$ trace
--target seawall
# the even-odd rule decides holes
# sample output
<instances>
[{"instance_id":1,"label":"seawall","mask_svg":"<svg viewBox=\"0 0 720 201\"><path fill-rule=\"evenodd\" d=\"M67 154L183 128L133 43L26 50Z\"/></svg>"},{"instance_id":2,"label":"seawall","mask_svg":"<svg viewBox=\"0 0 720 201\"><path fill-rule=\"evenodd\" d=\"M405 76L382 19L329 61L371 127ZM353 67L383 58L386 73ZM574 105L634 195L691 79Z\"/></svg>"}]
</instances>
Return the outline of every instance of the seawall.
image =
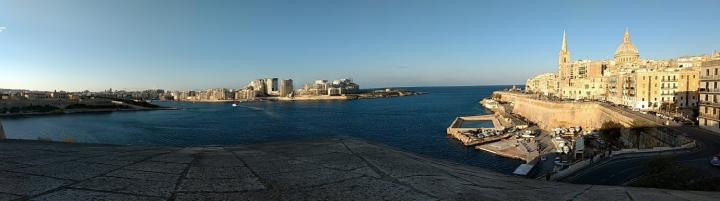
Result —
<instances>
[{"instance_id":1,"label":"seawall","mask_svg":"<svg viewBox=\"0 0 720 201\"><path fill-rule=\"evenodd\" d=\"M594 102L558 102L539 100L530 95L508 92L494 92L499 95L501 101L512 102L511 112L522 116L533 122L537 123L539 127L546 130L558 127L567 127L580 126L584 128L600 128L603 123L609 121L614 121L626 126L631 126L633 123L633 118L620 111L615 110Z\"/></svg>"}]
</instances>

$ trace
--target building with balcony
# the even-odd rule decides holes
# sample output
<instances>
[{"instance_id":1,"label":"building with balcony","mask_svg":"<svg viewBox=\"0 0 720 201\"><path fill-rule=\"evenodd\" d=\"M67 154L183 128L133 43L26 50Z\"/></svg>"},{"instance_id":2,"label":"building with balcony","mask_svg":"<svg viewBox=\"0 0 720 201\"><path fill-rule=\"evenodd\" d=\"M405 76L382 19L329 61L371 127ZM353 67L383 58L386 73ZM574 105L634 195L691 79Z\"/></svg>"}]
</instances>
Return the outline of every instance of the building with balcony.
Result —
<instances>
[{"instance_id":1,"label":"building with balcony","mask_svg":"<svg viewBox=\"0 0 720 201\"><path fill-rule=\"evenodd\" d=\"M637 109L670 112L688 117L692 117L696 115L700 97L699 92L701 75L707 78L720 78L720 69L705 69L702 75L700 67L703 61L707 61L713 57L708 55L694 56L685 56L667 60L655 60L641 59L638 48L632 43L629 30L625 30L622 41L613 55L612 59L604 60L571 60L568 45L567 34L563 32L562 44L558 57L558 73L541 74L526 81L526 92L547 95L553 95L562 99L573 100L587 99L592 100L603 100Z\"/></svg>"},{"instance_id":2,"label":"building with balcony","mask_svg":"<svg viewBox=\"0 0 720 201\"><path fill-rule=\"evenodd\" d=\"M557 94L557 75L554 73L547 73L528 79L525 86L525 91L529 93L533 93L540 94L545 96L549 96Z\"/></svg>"},{"instance_id":3,"label":"building with balcony","mask_svg":"<svg viewBox=\"0 0 720 201\"><path fill-rule=\"evenodd\" d=\"M700 78L700 92L699 123L700 127L711 131L720 132L720 88L717 86L720 81L720 76L719 72L720 66L720 57L712 60L701 63Z\"/></svg>"}]
</instances>

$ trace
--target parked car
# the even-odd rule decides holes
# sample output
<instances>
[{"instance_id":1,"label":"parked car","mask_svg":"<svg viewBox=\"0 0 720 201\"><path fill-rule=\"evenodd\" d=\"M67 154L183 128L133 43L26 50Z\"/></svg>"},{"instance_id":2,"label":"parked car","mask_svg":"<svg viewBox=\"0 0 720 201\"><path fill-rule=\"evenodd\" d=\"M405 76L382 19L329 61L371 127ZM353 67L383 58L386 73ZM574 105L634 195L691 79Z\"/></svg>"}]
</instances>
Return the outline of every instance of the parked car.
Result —
<instances>
[{"instance_id":1,"label":"parked car","mask_svg":"<svg viewBox=\"0 0 720 201\"><path fill-rule=\"evenodd\" d=\"M715 156L711 159L710 163L711 165L716 167L720 167L720 154L719 154Z\"/></svg>"}]
</instances>

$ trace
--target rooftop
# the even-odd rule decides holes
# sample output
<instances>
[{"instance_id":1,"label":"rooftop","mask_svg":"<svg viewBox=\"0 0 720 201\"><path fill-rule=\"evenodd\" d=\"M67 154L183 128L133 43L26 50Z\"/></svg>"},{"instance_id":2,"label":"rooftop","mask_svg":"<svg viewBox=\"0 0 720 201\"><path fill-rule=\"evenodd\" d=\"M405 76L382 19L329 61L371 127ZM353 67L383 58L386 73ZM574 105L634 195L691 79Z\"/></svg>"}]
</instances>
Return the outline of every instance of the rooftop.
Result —
<instances>
[{"instance_id":1,"label":"rooftop","mask_svg":"<svg viewBox=\"0 0 720 201\"><path fill-rule=\"evenodd\" d=\"M363 140L343 138L323 139L230 146L175 147L102 145L96 144L73 144L16 140L0 140L0 201L11 200L279 200L509 200L715 200L720 194L716 192L699 192L607 186L580 185L533 180L491 172L479 168L426 158Z\"/></svg>"}]
</instances>

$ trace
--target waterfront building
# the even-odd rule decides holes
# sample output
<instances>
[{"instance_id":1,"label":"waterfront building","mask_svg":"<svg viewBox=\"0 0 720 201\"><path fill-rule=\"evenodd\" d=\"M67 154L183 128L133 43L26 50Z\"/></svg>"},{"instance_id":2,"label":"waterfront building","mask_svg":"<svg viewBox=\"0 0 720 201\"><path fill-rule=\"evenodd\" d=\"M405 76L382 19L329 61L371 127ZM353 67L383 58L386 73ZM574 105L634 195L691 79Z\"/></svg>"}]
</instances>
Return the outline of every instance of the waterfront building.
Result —
<instances>
[{"instance_id":1,"label":"waterfront building","mask_svg":"<svg viewBox=\"0 0 720 201\"><path fill-rule=\"evenodd\" d=\"M292 79L287 79L289 80L282 80L280 86L280 90L279 95L282 97L292 97L294 92L293 81Z\"/></svg>"},{"instance_id":2,"label":"waterfront building","mask_svg":"<svg viewBox=\"0 0 720 201\"><path fill-rule=\"evenodd\" d=\"M256 90L251 86L248 86L243 89L239 90L238 90L234 92L235 94L234 100L253 100L257 97L260 92Z\"/></svg>"},{"instance_id":3,"label":"waterfront building","mask_svg":"<svg viewBox=\"0 0 720 201\"><path fill-rule=\"evenodd\" d=\"M351 78L335 80L331 82L327 80L317 80L310 84L305 84L303 89L299 90L297 95L306 96L319 96L323 95L330 96L350 94L354 94L359 92L359 85L353 82Z\"/></svg>"},{"instance_id":4,"label":"waterfront building","mask_svg":"<svg viewBox=\"0 0 720 201\"><path fill-rule=\"evenodd\" d=\"M261 95L267 93L266 86L266 81L263 79L257 79L259 80L254 80L250 82L249 86L253 88L251 89L258 92L260 92Z\"/></svg>"},{"instance_id":5,"label":"waterfront building","mask_svg":"<svg viewBox=\"0 0 720 201\"><path fill-rule=\"evenodd\" d=\"M551 96L556 94L558 80L557 82L557 75L553 73L545 73L527 80L525 88L526 92L540 94L546 96Z\"/></svg>"},{"instance_id":6,"label":"waterfront building","mask_svg":"<svg viewBox=\"0 0 720 201\"><path fill-rule=\"evenodd\" d=\"M278 95L279 93L279 87L278 78L266 78L265 80L266 94L271 96L274 95Z\"/></svg>"},{"instance_id":7,"label":"waterfront building","mask_svg":"<svg viewBox=\"0 0 720 201\"><path fill-rule=\"evenodd\" d=\"M720 132L720 89L718 86L718 82L720 82L720 75L718 71L720 70L720 57L712 60L704 62L702 64L700 76L700 96L699 119L699 123L700 127L711 131Z\"/></svg>"}]
</instances>

